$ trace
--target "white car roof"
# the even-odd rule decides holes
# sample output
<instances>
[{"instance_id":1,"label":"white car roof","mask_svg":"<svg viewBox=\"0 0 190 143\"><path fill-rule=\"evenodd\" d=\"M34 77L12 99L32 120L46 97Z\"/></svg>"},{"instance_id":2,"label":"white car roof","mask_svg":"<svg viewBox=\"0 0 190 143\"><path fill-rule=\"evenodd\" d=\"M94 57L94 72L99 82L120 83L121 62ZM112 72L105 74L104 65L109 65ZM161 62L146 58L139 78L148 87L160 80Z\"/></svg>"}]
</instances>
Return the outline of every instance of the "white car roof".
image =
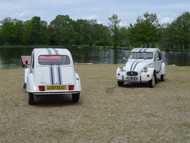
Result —
<instances>
[{"instance_id":1,"label":"white car roof","mask_svg":"<svg viewBox=\"0 0 190 143\"><path fill-rule=\"evenodd\" d=\"M66 55L71 56L71 54L69 50L68 49L54 48L36 48L34 49L33 50L33 51L35 55L35 56L44 55L48 55L52 54L53 55L58 53L60 55Z\"/></svg>"},{"instance_id":2,"label":"white car roof","mask_svg":"<svg viewBox=\"0 0 190 143\"><path fill-rule=\"evenodd\" d=\"M161 51L157 48L134 48L134 50L133 48L131 52L152 52Z\"/></svg>"}]
</instances>

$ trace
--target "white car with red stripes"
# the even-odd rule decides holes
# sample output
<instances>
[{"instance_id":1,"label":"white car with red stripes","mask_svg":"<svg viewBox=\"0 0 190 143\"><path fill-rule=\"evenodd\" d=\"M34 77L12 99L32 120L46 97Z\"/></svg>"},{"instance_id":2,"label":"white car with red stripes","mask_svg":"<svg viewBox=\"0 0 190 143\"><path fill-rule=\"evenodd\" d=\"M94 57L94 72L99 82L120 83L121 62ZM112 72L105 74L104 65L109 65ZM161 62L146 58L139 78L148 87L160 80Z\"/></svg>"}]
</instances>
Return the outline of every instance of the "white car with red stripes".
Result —
<instances>
[{"instance_id":1,"label":"white car with red stripes","mask_svg":"<svg viewBox=\"0 0 190 143\"><path fill-rule=\"evenodd\" d=\"M81 88L80 78L77 72L75 71L72 56L69 50L65 49L43 48L39 48L41 49L34 49L31 56L31 61L30 63L25 70L25 80L24 78L25 86L26 90L28 94L28 103L31 105L35 104L38 96L53 95L53 96L58 95L70 95L72 96L72 100L73 102L77 102L79 101ZM26 61L26 64L28 64L28 61Z\"/></svg>"},{"instance_id":2,"label":"white car with red stripes","mask_svg":"<svg viewBox=\"0 0 190 143\"><path fill-rule=\"evenodd\" d=\"M117 68L116 74L117 82L119 86L123 86L124 84L137 83L149 83L147 84L151 87L154 87L156 84L158 80L163 81L164 81L165 75L166 75L166 71L165 69L166 65L165 65L161 51L157 48L136 48L132 50L128 59L125 65L122 66Z\"/></svg>"}]
</instances>

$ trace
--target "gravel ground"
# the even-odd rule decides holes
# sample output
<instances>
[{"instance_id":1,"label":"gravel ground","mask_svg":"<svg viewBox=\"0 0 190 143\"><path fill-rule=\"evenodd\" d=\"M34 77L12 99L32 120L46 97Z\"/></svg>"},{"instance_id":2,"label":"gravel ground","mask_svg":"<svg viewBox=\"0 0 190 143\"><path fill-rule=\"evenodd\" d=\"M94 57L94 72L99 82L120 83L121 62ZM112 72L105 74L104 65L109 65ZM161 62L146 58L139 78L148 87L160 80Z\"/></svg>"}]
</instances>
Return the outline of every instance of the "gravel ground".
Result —
<instances>
[{"instance_id":1,"label":"gravel ground","mask_svg":"<svg viewBox=\"0 0 190 143\"><path fill-rule=\"evenodd\" d=\"M176 67L172 66L168 67L168 74L165 82L159 82L155 88L139 87L118 87L115 80L115 75L116 65L77 65L77 69L81 77L83 89L80 102L77 104L73 104L69 101L69 97L54 97L45 99L41 99L41 103L36 106L29 106L27 103L27 97L22 87L23 69L0 70L0 143L75 143L190 143L190 67Z\"/></svg>"}]
</instances>

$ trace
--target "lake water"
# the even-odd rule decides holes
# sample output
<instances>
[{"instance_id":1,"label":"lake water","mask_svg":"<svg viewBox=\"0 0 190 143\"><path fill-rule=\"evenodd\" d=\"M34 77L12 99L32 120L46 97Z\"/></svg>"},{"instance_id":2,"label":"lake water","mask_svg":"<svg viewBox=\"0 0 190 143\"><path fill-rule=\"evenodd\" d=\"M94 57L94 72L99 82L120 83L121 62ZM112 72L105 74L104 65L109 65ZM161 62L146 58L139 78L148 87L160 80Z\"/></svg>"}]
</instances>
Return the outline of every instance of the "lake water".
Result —
<instances>
[{"instance_id":1,"label":"lake water","mask_svg":"<svg viewBox=\"0 0 190 143\"><path fill-rule=\"evenodd\" d=\"M90 63L103 64L122 63L122 57L128 57L129 55L129 51L126 49L117 49L117 50L106 48L78 48L74 47L76 48L68 48L72 53L74 60L77 63ZM31 54L32 48L0 48L0 68L14 68L20 66L20 59L21 55L29 55ZM190 66L190 53L180 52L163 52L165 59L166 63L170 65L173 64L180 66Z\"/></svg>"}]
</instances>

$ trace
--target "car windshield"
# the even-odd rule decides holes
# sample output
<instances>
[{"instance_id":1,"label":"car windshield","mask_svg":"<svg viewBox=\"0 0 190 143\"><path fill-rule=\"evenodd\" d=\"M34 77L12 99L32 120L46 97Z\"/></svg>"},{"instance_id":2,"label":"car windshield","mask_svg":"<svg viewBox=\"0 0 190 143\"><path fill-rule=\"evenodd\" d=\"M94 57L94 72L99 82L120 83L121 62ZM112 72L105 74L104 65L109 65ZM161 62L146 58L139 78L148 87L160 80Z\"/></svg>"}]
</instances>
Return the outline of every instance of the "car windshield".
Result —
<instances>
[{"instance_id":1,"label":"car windshield","mask_svg":"<svg viewBox=\"0 0 190 143\"><path fill-rule=\"evenodd\" d=\"M70 58L66 55L42 55L38 57L38 61L40 65L69 65L70 63Z\"/></svg>"},{"instance_id":2,"label":"car windshield","mask_svg":"<svg viewBox=\"0 0 190 143\"><path fill-rule=\"evenodd\" d=\"M151 52L132 52L130 55L129 59L153 59L153 53Z\"/></svg>"}]
</instances>

